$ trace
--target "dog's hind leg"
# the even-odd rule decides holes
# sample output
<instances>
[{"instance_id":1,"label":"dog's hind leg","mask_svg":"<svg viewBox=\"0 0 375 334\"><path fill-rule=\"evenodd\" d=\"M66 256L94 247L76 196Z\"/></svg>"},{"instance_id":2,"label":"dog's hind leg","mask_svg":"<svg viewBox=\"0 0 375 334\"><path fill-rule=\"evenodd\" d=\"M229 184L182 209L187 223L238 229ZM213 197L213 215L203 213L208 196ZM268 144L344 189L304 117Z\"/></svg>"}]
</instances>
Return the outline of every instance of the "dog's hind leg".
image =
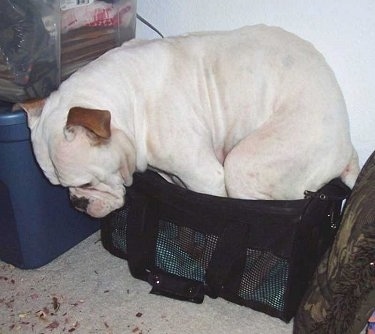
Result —
<instances>
[{"instance_id":1,"label":"dog's hind leg","mask_svg":"<svg viewBox=\"0 0 375 334\"><path fill-rule=\"evenodd\" d=\"M341 178L345 184L352 188L354 185L360 170L359 165L357 152L353 149L352 157L349 163L341 175Z\"/></svg>"},{"instance_id":2,"label":"dog's hind leg","mask_svg":"<svg viewBox=\"0 0 375 334\"><path fill-rule=\"evenodd\" d=\"M308 127L295 126L286 123L280 124L280 119L270 122L243 139L230 151L225 160L224 167L226 189L229 197L253 199L279 199L283 200L304 198L304 190L315 191L335 177L339 177L344 171L349 162L352 146L344 140L340 140L338 135L333 134L331 141L326 138ZM354 158L352 168L347 171L349 177L356 174L355 169L356 162Z\"/></svg>"},{"instance_id":3,"label":"dog's hind leg","mask_svg":"<svg viewBox=\"0 0 375 334\"><path fill-rule=\"evenodd\" d=\"M278 189L286 187L288 182L292 188L293 181L290 176L294 174L293 170L300 167L296 165L300 163L293 157L289 156L288 151L285 152L279 145L286 145L282 143L275 143L276 138L275 133L269 136L263 131L259 130L240 141L228 154L224 163L224 168L226 189L229 197L249 199L265 199L269 200L279 197L276 193ZM285 190L280 191L285 193Z\"/></svg>"}]
</instances>

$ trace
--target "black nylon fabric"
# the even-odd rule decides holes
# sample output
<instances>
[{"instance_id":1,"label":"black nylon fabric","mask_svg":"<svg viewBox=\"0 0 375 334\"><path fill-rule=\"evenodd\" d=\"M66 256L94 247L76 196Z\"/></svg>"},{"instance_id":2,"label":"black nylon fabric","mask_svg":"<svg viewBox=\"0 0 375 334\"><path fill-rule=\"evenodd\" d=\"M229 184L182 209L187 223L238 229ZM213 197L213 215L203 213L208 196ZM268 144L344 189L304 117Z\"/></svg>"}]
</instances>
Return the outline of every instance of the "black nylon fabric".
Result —
<instances>
[{"instance_id":1,"label":"black nylon fabric","mask_svg":"<svg viewBox=\"0 0 375 334\"><path fill-rule=\"evenodd\" d=\"M102 224L102 241L105 248L115 255L127 259L131 273L135 277L149 282L153 287L152 292L181 300L202 302L204 294L214 298L221 297L238 304L247 306L279 318L287 322L293 317L318 261L332 241L339 222L342 200L348 196L350 190L338 180L334 180L316 193L307 192L307 199L288 201L245 200L218 197L192 192L167 182L155 172L148 171L142 174L134 174L134 185L127 189L125 206L105 218ZM159 283L155 285L155 274Z\"/></svg>"}]
</instances>

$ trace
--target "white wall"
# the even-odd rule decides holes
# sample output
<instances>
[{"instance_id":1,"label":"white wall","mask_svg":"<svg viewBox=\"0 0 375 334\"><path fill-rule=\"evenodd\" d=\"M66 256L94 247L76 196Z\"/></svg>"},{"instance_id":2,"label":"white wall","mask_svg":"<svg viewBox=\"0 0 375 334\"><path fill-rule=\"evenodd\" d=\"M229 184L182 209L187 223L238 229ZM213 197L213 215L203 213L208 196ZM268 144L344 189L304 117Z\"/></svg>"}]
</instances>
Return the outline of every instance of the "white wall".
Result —
<instances>
[{"instance_id":1,"label":"white wall","mask_svg":"<svg viewBox=\"0 0 375 334\"><path fill-rule=\"evenodd\" d=\"M150 22L166 36L201 30L223 30L236 28L241 26L261 23L280 26L287 30L295 33L313 43L323 54L335 72L345 97L351 122L352 140L359 154L361 166L375 149L375 0L369 0L224 0L138 0L138 13ZM138 21L137 26L137 37L150 39L158 37L153 31Z\"/></svg>"}]
</instances>

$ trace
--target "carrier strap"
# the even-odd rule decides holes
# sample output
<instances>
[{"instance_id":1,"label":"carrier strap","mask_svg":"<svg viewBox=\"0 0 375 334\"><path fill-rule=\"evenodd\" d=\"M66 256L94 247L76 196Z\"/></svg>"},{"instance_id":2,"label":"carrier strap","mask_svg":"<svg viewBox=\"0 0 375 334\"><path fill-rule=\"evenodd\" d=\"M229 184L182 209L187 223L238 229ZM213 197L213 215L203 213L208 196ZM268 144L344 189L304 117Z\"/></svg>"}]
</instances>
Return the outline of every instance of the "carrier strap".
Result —
<instances>
[{"instance_id":1,"label":"carrier strap","mask_svg":"<svg viewBox=\"0 0 375 334\"><path fill-rule=\"evenodd\" d=\"M132 194L132 201L133 209L129 212L126 237L127 243L127 257L129 269L133 277L146 281L148 281L149 276L150 260L155 257L153 245L155 244L155 240L157 233L157 216L158 218L157 204L146 197L138 194Z\"/></svg>"},{"instance_id":2,"label":"carrier strap","mask_svg":"<svg viewBox=\"0 0 375 334\"><path fill-rule=\"evenodd\" d=\"M206 294L212 298L217 298L220 294L220 292L230 278L230 274L235 263L237 263L246 256L246 242L248 237L249 227L246 223L229 221L223 231L217 243L215 251L207 268L205 280L206 286Z\"/></svg>"}]
</instances>

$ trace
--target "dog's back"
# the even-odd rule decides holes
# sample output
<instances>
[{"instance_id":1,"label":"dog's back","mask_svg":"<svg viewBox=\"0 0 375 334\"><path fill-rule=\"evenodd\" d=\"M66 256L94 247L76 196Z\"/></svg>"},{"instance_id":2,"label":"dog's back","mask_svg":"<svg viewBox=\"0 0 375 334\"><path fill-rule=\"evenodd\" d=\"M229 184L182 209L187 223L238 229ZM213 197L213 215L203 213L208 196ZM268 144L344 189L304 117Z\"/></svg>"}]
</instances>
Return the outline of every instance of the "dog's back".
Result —
<instances>
[{"instance_id":1,"label":"dog's back","mask_svg":"<svg viewBox=\"0 0 375 334\"><path fill-rule=\"evenodd\" d=\"M260 25L227 32L202 33L151 41L132 41L106 54L76 73L61 86L58 98L64 105L60 110L78 106L88 108L109 110L111 114L111 126L124 132L135 147L137 159L136 168L141 171L150 165L177 175L193 190L216 195L249 198L290 199L301 198L305 189L315 191L332 178L340 176L351 186L358 172L358 162L350 139L348 119L344 100L334 75L321 54L309 43L281 29Z\"/></svg>"}]
</instances>

